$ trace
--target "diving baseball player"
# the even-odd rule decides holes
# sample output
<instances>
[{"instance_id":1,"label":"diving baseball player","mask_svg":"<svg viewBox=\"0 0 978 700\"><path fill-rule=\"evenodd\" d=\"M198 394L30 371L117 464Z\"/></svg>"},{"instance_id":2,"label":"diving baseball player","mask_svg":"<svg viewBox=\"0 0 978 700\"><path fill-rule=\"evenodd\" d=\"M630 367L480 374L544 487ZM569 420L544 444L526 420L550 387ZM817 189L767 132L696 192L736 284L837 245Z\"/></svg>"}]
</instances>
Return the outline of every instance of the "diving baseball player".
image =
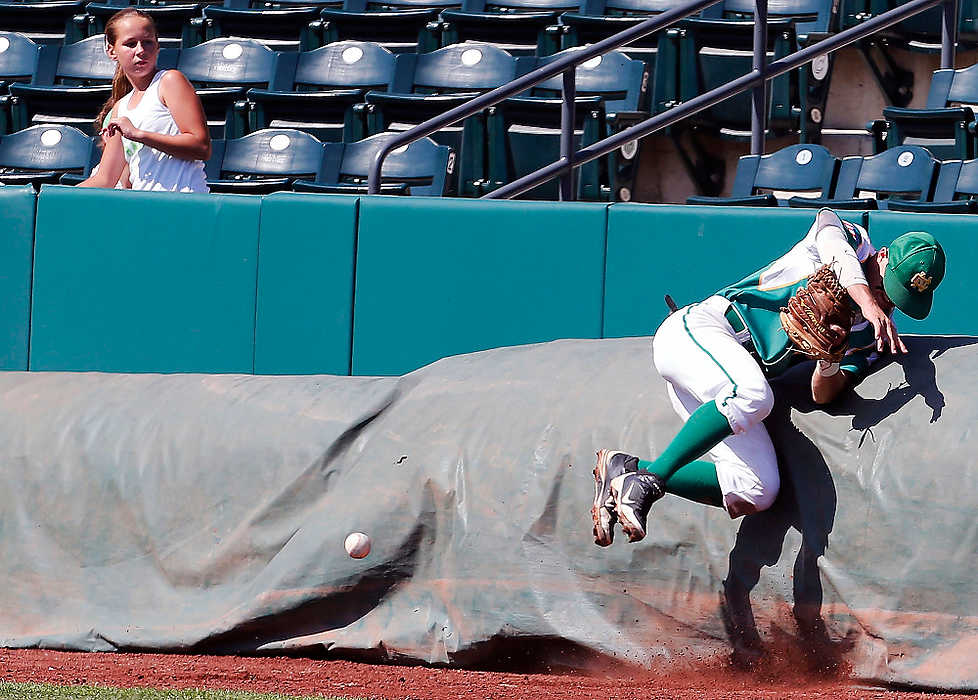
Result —
<instances>
[{"instance_id":1,"label":"diving baseball player","mask_svg":"<svg viewBox=\"0 0 978 700\"><path fill-rule=\"evenodd\" d=\"M670 402L686 424L653 462L607 448L599 451L594 471L595 491L592 513L595 543L603 547L612 544L616 521L632 543L645 538L648 509L666 493L724 509L734 518L768 509L778 494L780 482L774 447L763 423L775 401L768 381L805 357L783 329L781 309L797 305L811 276L828 263L848 309L848 348L824 357L841 357L840 361L817 360L811 379L812 398L819 404L828 403L859 379L884 349L894 353L907 352L891 319L894 307L915 319L924 319L931 309L933 293L945 274L945 255L940 245L929 233L913 232L900 236L887 247L875 250L864 228L841 220L834 211L821 209L806 236L786 254L758 272L704 300L676 310L661 324L653 339L654 365L666 382ZM807 322L819 325L818 311L810 306ZM698 460L707 452L712 461Z\"/></svg>"}]
</instances>

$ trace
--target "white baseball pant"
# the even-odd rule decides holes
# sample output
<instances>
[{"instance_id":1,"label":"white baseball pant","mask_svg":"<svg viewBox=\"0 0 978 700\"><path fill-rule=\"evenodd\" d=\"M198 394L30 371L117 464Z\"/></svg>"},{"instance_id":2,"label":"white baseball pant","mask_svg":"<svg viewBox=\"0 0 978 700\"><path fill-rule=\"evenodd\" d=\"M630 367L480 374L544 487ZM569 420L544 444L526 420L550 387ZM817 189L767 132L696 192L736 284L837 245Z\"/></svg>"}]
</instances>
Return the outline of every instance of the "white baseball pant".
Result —
<instances>
[{"instance_id":1,"label":"white baseball pant","mask_svg":"<svg viewBox=\"0 0 978 700\"><path fill-rule=\"evenodd\" d=\"M773 392L758 363L740 343L750 335L746 330L736 334L724 315L731 303L722 296L712 296L702 302L684 307L673 313L662 323L653 338L653 360L656 368L667 384L667 390L673 407L684 421L705 402L714 401L722 414L727 418L734 433L708 452L714 462L725 506L731 518L765 510L773 504L781 485L774 448L763 422L773 408Z\"/></svg>"}]
</instances>

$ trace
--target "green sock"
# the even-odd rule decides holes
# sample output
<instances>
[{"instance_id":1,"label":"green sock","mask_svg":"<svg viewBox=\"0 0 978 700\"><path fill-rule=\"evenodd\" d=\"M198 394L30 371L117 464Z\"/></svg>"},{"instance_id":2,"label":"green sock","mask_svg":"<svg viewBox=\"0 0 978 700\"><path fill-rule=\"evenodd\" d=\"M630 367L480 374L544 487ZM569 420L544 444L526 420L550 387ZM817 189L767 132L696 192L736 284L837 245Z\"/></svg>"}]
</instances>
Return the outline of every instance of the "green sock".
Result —
<instances>
[{"instance_id":1,"label":"green sock","mask_svg":"<svg viewBox=\"0 0 978 700\"><path fill-rule=\"evenodd\" d=\"M667 481L665 487L666 492L702 504L719 507L723 507L723 497L717 477L715 464L707 461L693 461L679 468Z\"/></svg>"},{"instance_id":2,"label":"green sock","mask_svg":"<svg viewBox=\"0 0 978 700\"><path fill-rule=\"evenodd\" d=\"M733 433L726 418L718 409L714 401L709 401L693 412L682 428L658 458L651 462L640 460L638 468L654 473L667 482L679 468L699 458L726 437Z\"/></svg>"}]
</instances>

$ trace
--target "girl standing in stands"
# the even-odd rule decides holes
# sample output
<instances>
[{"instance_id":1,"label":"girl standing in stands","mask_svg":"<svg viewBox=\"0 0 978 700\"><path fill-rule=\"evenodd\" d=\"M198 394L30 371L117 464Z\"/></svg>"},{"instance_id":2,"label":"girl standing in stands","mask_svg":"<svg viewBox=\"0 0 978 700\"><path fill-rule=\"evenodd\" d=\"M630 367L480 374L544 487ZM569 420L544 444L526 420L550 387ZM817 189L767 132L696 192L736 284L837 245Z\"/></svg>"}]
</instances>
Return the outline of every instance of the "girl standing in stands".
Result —
<instances>
[{"instance_id":1,"label":"girl standing in stands","mask_svg":"<svg viewBox=\"0 0 978 700\"><path fill-rule=\"evenodd\" d=\"M96 121L98 126L109 115L101 134L106 145L97 171L80 186L114 187L127 166L132 189L190 192L208 192L203 163L211 154L210 138L202 106L192 86L183 74L176 70L158 70L156 64L159 51L157 32L152 18L140 10L128 8L113 15L107 23L105 31L107 53L117 64L111 96Z\"/></svg>"}]
</instances>

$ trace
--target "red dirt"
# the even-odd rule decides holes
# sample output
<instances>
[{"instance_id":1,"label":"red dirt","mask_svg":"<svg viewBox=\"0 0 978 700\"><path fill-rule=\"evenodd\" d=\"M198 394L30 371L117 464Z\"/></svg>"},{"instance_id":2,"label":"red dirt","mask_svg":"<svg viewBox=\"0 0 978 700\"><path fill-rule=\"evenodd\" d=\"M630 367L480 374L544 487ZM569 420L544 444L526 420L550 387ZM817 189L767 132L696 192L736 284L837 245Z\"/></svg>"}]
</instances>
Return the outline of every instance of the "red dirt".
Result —
<instances>
[{"instance_id":1,"label":"red dirt","mask_svg":"<svg viewBox=\"0 0 978 700\"><path fill-rule=\"evenodd\" d=\"M844 679L806 677L782 665L749 673L720 669L659 677L631 669L552 674L520 674L404 666L371 665L347 661L278 657L187 656L181 655L91 653L0 649L0 681L41 682L69 685L93 684L127 687L230 689L298 695L320 695L365 698L454 700L458 698L498 699L502 698L574 700L580 698L622 699L674 698L680 700L711 698L788 700L793 698L901 700L929 697L922 693L896 692L850 685ZM943 695L946 699L966 696Z\"/></svg>"}]
</instances>

